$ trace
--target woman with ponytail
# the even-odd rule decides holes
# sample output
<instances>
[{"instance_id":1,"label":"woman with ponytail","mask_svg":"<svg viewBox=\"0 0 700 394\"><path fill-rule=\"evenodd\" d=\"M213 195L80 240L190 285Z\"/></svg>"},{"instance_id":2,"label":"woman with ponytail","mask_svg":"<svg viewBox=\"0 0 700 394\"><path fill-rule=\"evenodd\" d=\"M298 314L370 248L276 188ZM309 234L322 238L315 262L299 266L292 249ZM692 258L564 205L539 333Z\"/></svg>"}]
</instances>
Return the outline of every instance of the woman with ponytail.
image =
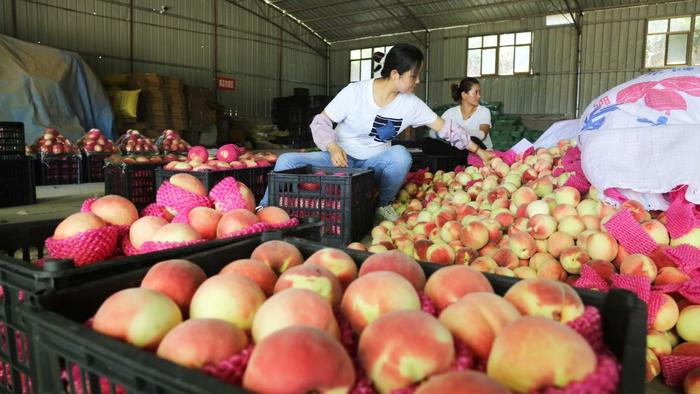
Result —
<instances>
[{"instance_id":1,"label":"woman with ponytail","mask_svg":"<svg viewBox=\"0 0 700 394\"><path fill-rule=\"evenodd\" d=\"M476 153L483 159L489 159L493 154L482 149L469 139L469 133L450 120L444 120L438 116L420 99L413 94L420 81L420 73L423 61L423 53L416 47L409 44L396 44L386 55L380 78L359 81L351 83L341 90L320 115L316 115L310 126L314 141L321 151L306 153L286 153L279 156L274 170L278 171L307 165L326 167L372 168L379 188L377 219L396 221L399 217L391 205L413 163L410 154L402 145L392 145L391 141L407 127L427 126L438 131L438 135L456 147ZM267 192L259 204L264 207L269 203ZM382 54L375 53L375 61L382 60Z\"/></svg>"},{"instance_id":2,"label":"woman with ponytail","mask_svg":"<svg viewBox=\"0 0 700 394\"><path fill-rule=\"evenodd\" d=\"M493 146L489 133L491 128L491 120L490 111L485 107L480 105L480 84L476 78L466 77L460 81L460 84L451 84L451 95L453 99L458 105L447 110L442 116L443 119L450 119L459 125L467 131L474 142L484 149L491 149ZM463 156L464 152L454 148L446 141L440 138L438 134L435 130L431 130L430 135L431 138L425 140L423 144L423 152L430 154L448 154L452 155Z\"/></svg>"}]
</instances>

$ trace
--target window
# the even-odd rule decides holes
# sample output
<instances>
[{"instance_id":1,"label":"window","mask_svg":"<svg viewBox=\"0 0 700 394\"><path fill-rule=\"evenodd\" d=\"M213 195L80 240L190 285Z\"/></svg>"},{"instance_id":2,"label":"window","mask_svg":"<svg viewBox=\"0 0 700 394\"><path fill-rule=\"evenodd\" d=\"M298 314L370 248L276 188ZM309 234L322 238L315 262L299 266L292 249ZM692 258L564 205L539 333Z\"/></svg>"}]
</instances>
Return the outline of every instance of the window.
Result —
<instances>
[{"instance_id":1,"label":"window","mask_svg":"<svg viewBox=\"0 0 700 394\"><path fill-rule=\"evenodd\" d=\"M375 52L381 52L386 55L393 46L387 46L385 47L379 47L356 49L350 51L350 81L353 82L373 78L380 76L381 68L382 66L383 68L384 58L378 63L373 60L372 57ZM379 66L381 67L376 71L372 71Z\"/></svg>"},{"instance_id":2,"label":"window","mask_svg":"<svg viewBox=\"0 0 700 394\"><path fill-rule=\"evenodd\" d=\"M660 19L649 20L647 26L646 42L644 63L646 68L659 68L683 65L700 65L700 19L697 15L694 17L688 16Z\"/></svg>"},{"instance_id":3,"label":"window","mask_svg":"<svg viewBox=\"0 0 700 394\"><path fill-rule=\"evenodd\" d=\"M546 26L554 26L567 25L574 24L573 20L570 14L555 14L553 15L547 15L545 22Z\"/></svg>"},{"instance_id":4,"label":"window","mask_svg":"<svg viewBox=\"0 0 700 394\"><path fill-rule=\"evenodd\" d=\"M519 32L496 35L468 37L467 75L473 77L488 75L507 75L524 74L530 72L530 56L532 40L532 32Z\"/></svg>"}]
</instances>

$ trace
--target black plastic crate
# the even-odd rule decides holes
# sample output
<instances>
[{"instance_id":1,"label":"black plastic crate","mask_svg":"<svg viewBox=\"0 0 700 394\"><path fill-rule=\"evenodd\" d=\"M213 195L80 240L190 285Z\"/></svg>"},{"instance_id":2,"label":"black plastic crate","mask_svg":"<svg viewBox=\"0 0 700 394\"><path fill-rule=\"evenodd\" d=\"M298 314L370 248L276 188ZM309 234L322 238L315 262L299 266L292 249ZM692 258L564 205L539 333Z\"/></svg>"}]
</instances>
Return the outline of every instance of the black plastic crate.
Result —
<instances>
[{"instance_id":1,"label":"black plastic crate","mask_svg":"<svg viewBox=\"0 0 700 394\"><path fill-rule=\"evenodd\" d=\"M35 179L34 164L31 158L21 157L23 158L0 160L0 207L5 207L34 204L36 203Z\"/></svg>"},{"instance_id":2,"label":"black plastic crate","mask_svg":"<svg viewBox=\"0 0 700 394\"><path fill-rule=\"evenodd\" d=\"M39 393L60 392L52 390L37 390L37 387L45 387L36 380L42 377L36 375L46 370L46 366L37 364L42 361L41 349L35 349L32 340L26 335L31 329L18 314L18 308L39 293L50 293L54 291L80 287L85 284L98 280L110 281L112 277L118 277L125 272L144 267L148 268L158 262L217 248L232 243L231 239L215 240L189 246L136 256L118 258L81 267L73 267L71 260L59 260L46 263L45 268L40 268L30 262L45 255L44 240L51 236L56 226L62 219L46 221L0 225L0 284L2 291L0 298L0 335L2 342L0 353L0 392L21 394L35 392ZM321 223L317 221L306 221L305 223L270 233L278 237L285 235L292 235L318 241L321 236ZM259 242L260 234L238 237L238 241L252 238ZM22 382L22 385L13 385L12 382Z\"/></svg>"},{"instance_id":3,"label":"black plastic crate","mask_svg":"<svg viewBox=\"0 0 700 394\"><path fill-rule=\"evenodd\" d=\"M35 160L35 164L36 182L37 186L42 185L50 185L77 184L81 183L82 165L82 158L80 155L68 154L46 154L38 156Z\"/></svg>"},{"instance_id":4,"label":"black plastic crate","mask_svg":"<svg viewBox=\"0 0 700 394\"><path fill-rule=\"evenodd\" d=\"M353 241L360 241L372 228L377 195L375 186L373 169L326 168L307 166L276 172L269 172L269 204L283 209L295 218L316 217L325 222L322 242L334 246L344 246ZM319 171L331 174L342 172L343 176L322 175L313 175Z\"/></svg>"},{"instance_id":5,"label":"black plastic crate","mask_svg":"<svg viewBox=\"0 0 700 394\"><path fill-rule=\"evenodd\" d=\"M155 183L155 169L161 167L163 163L140 163L130 164L122 163L118 164L107 162L104 167L105 194L114 194L122 196L130 200L139 210L143 208L147 205L155 202L157 189Z\"/></svg>"},{"instance_id":6,"label":"black plastic crate","mask_svg":"<svg viewBox=\"0 0 700 394\"><path fill-rule=\"evenodd\" d=\"M82 174L83 176L82 181L86 183L103 182L105 179L104 175L105 159L109 158L112 154L110 153L93 153L87 154L83 152L82 155L82 161L83 167Z\"/></svg>"},{"instance_id":7,"label":"black plastic crate","mask_svg":"<svg viewBox=\"0 0 700 394\"><path fill-rule=\"evenodd\" d=\"M0 122L0 160L24 158L25 154L25 144L24 127L23 123L17 122Z\"/></svg>"},{"instance_id":8,"label":"black plastic crate","mask_svg":"<svg viewBox=\"0 0 700 394\"><path fill-rule=\"evenodd\" d=\"M79 382L71 380L70 384L83 384L95 390L105 386L104 393L119 387L129 392L169 394L202 393L246 393L244 389L227 384L198 371L187 369L159 358L151 353L102 335L85 326L83 322L90 318L105 299L115 292L126 288L138 286L148 270L145 266L112 279L91 281L84 286L37 296L31 306L26 305L20 309L20 314L30 323L32 339L40 352L41 376L36 382L41 382L41 392L54 392L64 388L64 382L61 378L62 367L74 365L83 373ZM618 393L640 393L644 391L646 324L646 306L631 293L619 289L605 293L576 289L586 305L596 306L602 314L605 342L623 365ZM215 274L230 261L247 257L264 240L272 237L264 237L248 239L200 253L181 257L199 264L208 275ZM502 295L516 282L515 278L486 274L496 293ZM298 247L305 258L326 245L295 238L283 238ZM370 254L346 249L359 266ZM422 269L429 275L442 266L421 262Z\"/></svg>"},{"instance_id":9,"label":"black plastic crate","mask_svg":"<svg viewBox=\"0 0 700 394\"><path fill-rule=\"evenodd\" d=\"M207 190L211 190L216 184L226 177L233 177L250 188L257 203L263 196L267 187L268 173L274 168L273 167L259 167L212 171L187 171L167 170L161 167L155 170L155 178L156 188L160 186L162 182L171 176L180 173L186 173L195 176L203 183Z\"/></svg>"},{"instance_id":10,"label":"black plastic crate","mask_svg":"<svg viewBox=\"0 0 700 394\"><path fill-rule=\"evenodd\" d=\"M421 152L412 153L412 163L411 170L414 171L421 169L427 168L432 172L440 170L447 171L453 171L456 166L467 166L467 155L465 151L464 157L459 157L447 155L428 155Z\"/></svg>"}]
</instances>

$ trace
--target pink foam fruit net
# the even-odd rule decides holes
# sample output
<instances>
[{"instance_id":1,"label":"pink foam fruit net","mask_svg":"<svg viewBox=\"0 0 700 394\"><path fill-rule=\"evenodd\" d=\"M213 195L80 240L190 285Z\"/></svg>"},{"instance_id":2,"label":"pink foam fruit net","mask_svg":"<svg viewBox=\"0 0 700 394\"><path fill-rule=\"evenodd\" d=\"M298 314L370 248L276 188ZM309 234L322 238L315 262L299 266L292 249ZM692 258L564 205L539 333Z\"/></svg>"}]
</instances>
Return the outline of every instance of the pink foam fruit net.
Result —
<instances>
[{"instance_id":1,"label":"pink foam fruit net","mask_svg":"<svg viewBox=\"0 0 700 394\"><path fill-rule=\"evenodd\" d=\"M159 188L156 195L156 204L173 209L179 214L187 214L192 209L196 207L212 207L211 200L206 196L201 196L173 185L169 181L164 181Z\"/></svg>"},{"instance_id":2,"label":"pink foam fruit net","mask_svg":"<svg viewBox=\"0 0 700 394\"><path fill-rule=\"evenodd\" d=\"M105 260L114 255L119 237L120 229L115 226L108 225L104 227L90 230L83 232L62 240L57 240L53 237L49 237L45 242L50 258L73 259L76 266L80 266L96 262Z\"/></svg>"},{"instance_id":3,"label":"pink foam fruit net","mask_svg":"<svg viewBox=\"0 0 700 394\"><path fill-rule=\"evenodd\" d=\"M248 209L246 202L241 193L238 181L232 177L226 177L216 184L209 193L210 197L217 209L224 213L236 209Z\"/></svg>"}]
</instances>

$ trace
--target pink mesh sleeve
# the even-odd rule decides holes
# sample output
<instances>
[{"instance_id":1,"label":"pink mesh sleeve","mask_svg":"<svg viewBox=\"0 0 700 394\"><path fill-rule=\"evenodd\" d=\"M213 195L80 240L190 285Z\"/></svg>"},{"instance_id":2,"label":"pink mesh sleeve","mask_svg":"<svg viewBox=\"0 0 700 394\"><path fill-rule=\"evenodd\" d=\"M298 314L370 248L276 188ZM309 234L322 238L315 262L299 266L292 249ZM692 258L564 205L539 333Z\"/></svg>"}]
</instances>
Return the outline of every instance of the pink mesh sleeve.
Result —
<instances>
[{"instance_id":1,"label":"pink mesh sleeve","mask_svg":"<svg viewBox=\"0 0 700 394\"><path fill-rule=\"evenodd\" d=\"M332 122L330 118L322 113L315 116L310 125L312 135L314 142L322 151L326 151L328 145L336 140L332 126Z\"/></svg>"}]
</instances>

